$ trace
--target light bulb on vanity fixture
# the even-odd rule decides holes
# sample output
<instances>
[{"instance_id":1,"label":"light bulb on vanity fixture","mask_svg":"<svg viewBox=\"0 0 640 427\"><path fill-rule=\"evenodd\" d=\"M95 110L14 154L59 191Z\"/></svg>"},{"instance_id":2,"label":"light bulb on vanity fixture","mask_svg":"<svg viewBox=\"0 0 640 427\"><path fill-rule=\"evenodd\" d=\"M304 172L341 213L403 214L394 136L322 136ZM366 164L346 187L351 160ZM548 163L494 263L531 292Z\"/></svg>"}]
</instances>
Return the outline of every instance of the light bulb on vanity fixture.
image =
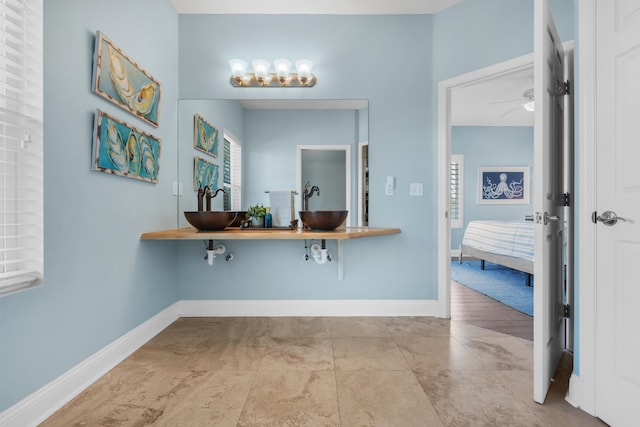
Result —
<instances>
[{"instance_id":1,"label":"light bulb on vanity fixture","mask_svg":"<svg viewBox=\"0 0 640 427\"><path fill-rule=\"evenodd\" d=\"M241 59L233 59L229 62L232 72L232 80L236 82L238 85L242 85L243 80L245 76L247 67L247 62Z\"/></svg>"},{"instance_id":2,"label":"light bulb on vanity fixture","mask_svg":"<svg viewBox=\"0 0 640 427\"><path fill-rule=\"evenodd\" d=\"M291 71L291 61L282 58L274 60L274 66L278 80L282 86L290 84L291 80L290 69Z\"/></svg>"},{"instance_id":3,"label":"light bulb on vanity fixture","mask_svg":"<svg viewBox=\"0 0 640 427\"><path fill-rule=\"evenodd\" d=\"M255 78L260 86L268 85L271 82L272 78L271 74L269 72L270 64L267 60L257 59L252 62Z\"/></svg>"},{"instance_id":4,"label":"light bulb on vanity fixture","mask_svg":"<svg viewBox=\"0 0 640 427\"><path fill-rule=\"evenodd\" d=\"M229 63L232 73L230 81L231 85L235 87L311 87L315 85L316 79L311 72L314 63L306 59L300 59L295 62L296 66L296 72L292 74L291 70L292 62L286 59L275 59L273 65L276 73L270 73L271 64L267 60L257 59L252 62L253 72L247 72L247 62L241 59L232 59Z\"/></svg>"},{"instance_id":5,"label":"light bulb on vanity fixture","mask_svg":"<svg viewBox=\"0 0 640 427\"><path fill-rule=\"evenodd\" d=\"M311 73L311 70L313 66L312 62L306 59L301 59L296 61L296 66L298 78L300 82L304 85L314 77Z\"/></svg>"}]
</instances>

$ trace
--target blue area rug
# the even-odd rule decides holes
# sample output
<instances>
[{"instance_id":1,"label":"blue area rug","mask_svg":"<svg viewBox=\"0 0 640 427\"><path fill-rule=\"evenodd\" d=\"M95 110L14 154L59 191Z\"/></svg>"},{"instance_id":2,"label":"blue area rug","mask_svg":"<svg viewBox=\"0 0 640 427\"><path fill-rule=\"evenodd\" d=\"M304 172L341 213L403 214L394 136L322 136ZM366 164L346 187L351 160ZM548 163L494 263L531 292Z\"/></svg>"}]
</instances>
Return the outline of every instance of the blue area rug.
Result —
<instances>
[{"instance_id":1,"label":"blue area rug","mask_svg":"<svg viewBox=\"0 0 640 427\"><path fill-rule=\"evenodd\" d=\"M471 261L465 260L460 264L456 261L452 260L451 265L451 278L457 282L530 316L533 316L533 286L526 286L526 273L498 265L487 262L485 266L485 270L481 270L481 261Z\"/></svg>"}]
</instances>

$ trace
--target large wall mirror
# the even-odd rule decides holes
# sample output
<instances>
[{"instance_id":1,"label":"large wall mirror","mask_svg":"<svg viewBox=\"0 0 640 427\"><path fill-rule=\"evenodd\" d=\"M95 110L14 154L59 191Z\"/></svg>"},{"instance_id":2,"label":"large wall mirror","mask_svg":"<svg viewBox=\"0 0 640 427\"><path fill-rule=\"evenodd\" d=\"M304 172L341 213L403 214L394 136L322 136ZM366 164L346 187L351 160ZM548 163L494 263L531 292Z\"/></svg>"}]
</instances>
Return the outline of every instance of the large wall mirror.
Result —
<instances>
[{"instance_id":1,"label":"large wall mirror","mask_svg":"<svg viewBox=\"0 0 640 427\"><path fill-rule=\"evenodd\" d=\"M198 162L217 176L216 186L221 189L230 178L228 169L225 177L225 152L228 159L234 155L230 147L239 146L241 154L235 156L234 161L240 160L241 175L234 177L240 184L240 198L233 201L235 210L246 210L250 206L258 204L269 206L269 191L300 191L304 186L303 179L311 180L310 176L301 177L299 159L302 146L307 171L314 174L312 184L320 187L322 198L312 198L310 202L313 209L323 208L325 203L333 203L340 198L350 212L347 225L368 225L362 221L368 211L367 194L358 189L368 188L368 162L365 158L366 173L362 172L361 145L368 142L368 100L179 100L178 147L178 179L183 188L182 196L178 198L178 227L188 226L182 212L197 209L197 184L194 180L194 165ZM217 148L204 150L194 147L194 135L199 131L196 116L202 117L206 124L217 131ZM225 202L222 194L212 200L212 210L230 209L230 199ZM298 193L295 199L295 212L300 211L302 199ZM326 209L337 209L332 205L326 205ZM344 178L337 181L333 178L339 175ZM208 146L213 147L213 138ZM234 162L226 162L229 167Z\"/></svg>"}]
</instances>

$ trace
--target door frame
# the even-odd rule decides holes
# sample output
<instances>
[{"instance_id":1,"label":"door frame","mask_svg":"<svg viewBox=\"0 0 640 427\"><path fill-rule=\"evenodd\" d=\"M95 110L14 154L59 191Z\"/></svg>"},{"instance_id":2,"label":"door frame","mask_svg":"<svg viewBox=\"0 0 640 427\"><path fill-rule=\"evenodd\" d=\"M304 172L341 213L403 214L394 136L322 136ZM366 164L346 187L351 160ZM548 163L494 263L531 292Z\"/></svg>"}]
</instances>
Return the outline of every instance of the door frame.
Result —
<instances>
[{"instance_id":1,"label":"door frame","mask_svg":"<svg viewBox=\"0 0 640 427\"><path fill-rule=\"evenodd\" d=\"M451 222L449 216L449 172L451 157L451 113L452 109L451 100L451 93L453 89L491 78L516 72L529 67L533 67L533 53L525 55L443 81L438 83L438 226L438 310L441 317L451 318ZM574 51L574 41L562 43L566 51ZM570 319L571 324L565 326L566 330L572 331L578 322L575 318ZM576 399L567 397L568 401L574 404ZM577 384L576 376L572 374L572 380ZM568 278L568 282L574 284L573 278ZM567 260L571 265L575 265L573 260Z\"/></svg>"},{"instance_id":2,"label":"door frame","mask_svg":"<svg viewBox=\"0 0 640 427\"><path fill-rule=\"evenodd\" d=\"M531 53L445 80L440 81L438 87L438 222L438 316L446 318L451 318L451 274L450 269L451 249L449 206L449 180L451 152L451 93L453 89L501 75L509 74L533 66L533 53Z\"/></svg>"},{"instance_id":3,"label":"door frame","mask_svg":"<svg viewBox=\"0 0 640 427\"><path fill-rule=\"evenodd\" d=\"M571 373L569 389L565 399L573 405L596 417L595 353L596 345L596 294L595 271L596 264L595 247L595 229L590 222L590 213L595 210L595 190L596 186L595 167L595 124L596 58L595 54L596 38L596 0L582 0L578 8L578 48L575 53L578 59L576 92L578 96L576 101L577 129L575 148L576 201L574 221L576 232L575 259L575 298L574 323L575 331L574 366L579 371ZM438 312L441 317L450 318L451 307L450 282L450 234L448 212L449 197L447 192L451 145L451 90L457 86L504 71L510 66L516 68L519 62L527 59L532 63L532 55L526 55L497 65L439 82L438 89L438 290Z\"/></svg>"},{"instance_id":4,"label":"door frame","mask_svg":"<svg viewBox=\"0 0 640 427\"><path fill-rule=\"evenodd\" d=\"M577 241L581 243L576 246L576 282L575 290L576 310L574 310L577 341L575 347L578 374L572 373L566 400L590 414L597 416L596 409L597 393L595 378L596 370L596 301L597 285L595 280L596 262L596 230L590 219L590 213L596 210L596 139L596 113L595 109L596 95L596 4L595 0L581 0L578 9L578 86L578 137L576 141L576 178L577 202L575 220Z\"/></svg>"},{"instance_id":5,"label":"door frame","mask_svg":"<svg viewBox=\"0 0 640 427\"><path fill-rule=\"evenodd\" d=\"M365 193L368 192L369 183L365 178L366 173L363 158L364 147L369 145L368 141L363 141L358 143L358 150L357 171L358 175L357 182L358 200L357 207L358 205L357 216L357 226L361 227L369 224L364 224L364 214L368 207L368 201L365 205ZM366 168L368 169L368 158Z\"/></svg>"}]
</instances>

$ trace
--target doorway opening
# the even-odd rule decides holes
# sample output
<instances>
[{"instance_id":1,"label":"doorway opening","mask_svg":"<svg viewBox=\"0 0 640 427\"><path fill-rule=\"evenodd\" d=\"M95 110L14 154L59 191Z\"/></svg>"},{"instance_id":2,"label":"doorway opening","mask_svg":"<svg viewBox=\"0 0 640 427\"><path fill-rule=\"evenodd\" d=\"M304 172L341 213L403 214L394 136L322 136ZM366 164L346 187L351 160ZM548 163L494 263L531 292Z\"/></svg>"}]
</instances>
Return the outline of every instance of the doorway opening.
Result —
<instances>
[{"instance_id":1,"label":"doorway opening","mask_svg":"<svg viewBox=\"0 0 640 427\"><path fill-rule=\"evenodd\" d=\"M533 55L526 55L440 82L439 87L438 125L439 186L439 211L445 213L439 216L438 226L439 244L438 264L439 268L439 293L440 311L447 317L451 317L452 310L451 305L451 266L452 256L458 255L452 244L452 233L451 224L457 224L455 239L461 240L467 218L463 221L450 221L449 215L454 215L451 206L451 168L452 154L462 154L452 152L453 128L456 123L453 116L453 112L456 107L456 92L483 83L498 83L506 77L515 75L528 76L533 67ZM519 103L519 99L510 100L503 96L505 103L503 110L515 112L515 108L524 110ZM467 123L478 126L497 125L497 122L490 123L480 122L485 119L481 117L476 118L469 116ZM463 188L465 193L474 197L477 190L474 185L468 185ZM529 209L532 214L532 208L526 206L518 211L524 216L525 210ZM467 168L467 176L472 179L476 176ZM502 101L493 101L494 105ZM458 216L465 216L458 211ZM456 248L461 243L457 241ZM494 115L499 119L500 114ZM533 142L531 138L531 147Z\"/></svg>"},{"instance_id":2,"label":"doorway opening","mask_svg":"<svg viewBox=\"0 0 640 427\"><path fill-rule=\"evenodd\" d=\"M570 305L567 295L572 299L573 274L563 274L562 261L572 270L573 251L572 238L572 207L563 228L563 215L555 214L552 209L561 208L570 199L573 185L572 100L567 82L572 80L572 63L573 47L570 41L569 49L558 47L542 54L537 50L535 73L540 82L535 88L535 103L535 136L533 146L535 162L538 166L531 182L536 192L534 199L536 212L530 211L535 222L534 234L536 251L536 273L542 281L535 291L536 310L534 345L534 400L542 403L551 382L550 378L563 351L572 344L572 332L574 319L561 312L568 313ZM451 255L452 241L450 223L450 176L452 149L452 132L455 91L477 83L507 76L533 65L533 54L521 57L440 82L439 87L438 125L439 211L438 229L439 243L438 263L439 267L439 301L442 313L447 317L451 317ZM481 185L478 177L478 205L484 198L484 174ZM545 67L552 55L561 64ZM547 225L556 220L555 228Z\"/></svg>"}]
</instances>

